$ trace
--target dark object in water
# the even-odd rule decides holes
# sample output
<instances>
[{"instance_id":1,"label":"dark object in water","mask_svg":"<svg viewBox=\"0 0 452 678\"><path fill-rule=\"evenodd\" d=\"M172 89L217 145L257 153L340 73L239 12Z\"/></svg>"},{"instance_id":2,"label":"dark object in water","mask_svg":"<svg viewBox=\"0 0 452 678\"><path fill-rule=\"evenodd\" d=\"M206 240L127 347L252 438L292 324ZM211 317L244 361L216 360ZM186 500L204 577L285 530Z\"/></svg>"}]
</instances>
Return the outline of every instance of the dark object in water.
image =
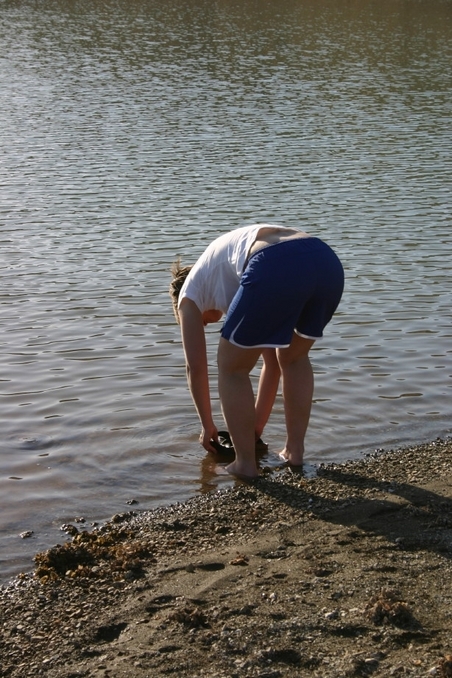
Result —
<instances>
[{"instance_id":1,"label":"dark object in water","mask_svg":"<svg viewBox=\"0 0 452 678\"><path fill-rule=\"evenodd\" d=\"M218 431L218 442L212 439L211 439L210 443L215 449L217 453L222 454L226 454L230 455L235 453L231 437L227 431Z\"/></svg>"},{"instance_id":2,"label":"dark object in water","mask_svg":"<svg viewBox=\"0 0 452 678\"><path fill-rule=\"evenodd\" d=\"M235 452L232 440L228 431L218 431L218 442L212 439L210 442L215 449L217 453L230 455L235 453ZM255 449L256 453L265 453L268 449L268 445L261 440L263 439L258 439L255 445Z\"/></svg>"}]
</instances>

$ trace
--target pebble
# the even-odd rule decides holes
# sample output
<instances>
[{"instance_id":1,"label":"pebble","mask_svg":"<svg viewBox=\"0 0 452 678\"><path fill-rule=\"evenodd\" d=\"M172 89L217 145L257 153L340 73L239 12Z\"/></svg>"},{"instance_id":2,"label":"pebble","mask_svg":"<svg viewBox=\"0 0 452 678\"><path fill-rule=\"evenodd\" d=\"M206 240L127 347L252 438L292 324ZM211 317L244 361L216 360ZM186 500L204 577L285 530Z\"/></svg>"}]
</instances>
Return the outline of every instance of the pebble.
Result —
<instances>
[{"instance_id":1,"label":"pebble","mask_svg":"<svg viewBox=\"0 0 452 678\"><path fill-rule=\"evenodd\" d=\"M388 492L387 482L410 505L410 492L424 492L408 484L408 467L419 466L421 479L450 478L452 444L449 453L436 460L430 449L422 446L411 453L383 452L381 457L319 469L318 477L308 484L283 471L248 489L230 490L154 512L139 514L120 514L96 533L103 538L116 534L115 552L124 554L124 567L115 571L109 558L95 560L88 568L72 561L65 568L70 578L49 578L45 584L30 576L1 591L4 632L2 640L2 668L12 678L44 675L95 675L101 665L118 676L126 665L134 667L134 678L166 674L177 665L179 678L205 675L209 678L299 676L326 678L350 675L350 648L363 650L357 657L355 675L428 675L443 678L440 668L452 636L447 631L451 575L449 555L426 542L408 551L394 545L400 534L390 514L379 535L350 523L348 529L334 522L327 510L336 502L353 517L353 507L362 500L376 501L368 489ZM375 624L364 613L370 600L384 588L391 588L397 584L424 630L396 627L389 617L383 625ZM185 629L169 616L188 604L180 591L190 589L198 585L196 605L206 618L206 626ZM114 626L125 623L127 642L95 643L92 638L101 625ZM244 569L230 566L237 553L247 556L255 538L263 529L268 537L264 552L253 553ZM201 556L202 548L224 563L224 572L184 571L185 563L211 562L211 556ZM142 575L125 583L134 571L126 557L128 548L146 546ZM447 514L452 502L444 499L441 508L429 500L429 518ZM428 669L421 670L427 659L419 660L430 630L436 630L428 646ZM426 510L409 516L421 526L415 537L421 539ZM331 602L340 599L354 605L347 610L331 609ZM78 531L72 544L84 545L87 533ZM180 577L180 589L167 599L162 598L164 588L175 590ZM309 492L317 498L310 505L311 522L306 521ZM146 612L146 604L160 596L161 602L153 602L154 613ZM387 655L369 653L371 647L383 647ZM222 518L230 535L217 531ZM163 640L171 652L157 652ZM245 582L247 572L261 579ZM143 633L141 646L133 635ZM428 533L443 529L435 523ZM361 637L351 636L356 625ZM250 518L250 507L260 510ZM227 579L233 569L234 585ZM174 571L177 560L183 568ZM217 590L208 583L218 581ZM411 633L410 644L403 640Z\"/></svg>"}]
</instances>

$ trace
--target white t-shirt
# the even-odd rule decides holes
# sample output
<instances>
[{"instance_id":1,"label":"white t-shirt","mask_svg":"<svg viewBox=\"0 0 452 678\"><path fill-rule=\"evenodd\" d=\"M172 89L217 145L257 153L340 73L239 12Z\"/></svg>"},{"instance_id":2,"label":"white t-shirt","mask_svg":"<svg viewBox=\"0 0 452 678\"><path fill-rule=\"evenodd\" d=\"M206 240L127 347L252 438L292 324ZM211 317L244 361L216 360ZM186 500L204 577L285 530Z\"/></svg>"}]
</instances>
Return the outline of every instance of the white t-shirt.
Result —
<instances>
[{"instance_id":1,"label":"white t-shirt","mask_svg":"<svg viewBox=\"0 0 452 678\"><path fill-rule=\"evenodd\" d=\"M268 224L258 224L239 228L220 236L209 245L190 271L181 290L178 304L180 304L183 298L190 298L202 312L213 309L226 313L232 300L238 289L249 251L256 239L257 234L261 228Z\"/></svg>"}]
</instances>

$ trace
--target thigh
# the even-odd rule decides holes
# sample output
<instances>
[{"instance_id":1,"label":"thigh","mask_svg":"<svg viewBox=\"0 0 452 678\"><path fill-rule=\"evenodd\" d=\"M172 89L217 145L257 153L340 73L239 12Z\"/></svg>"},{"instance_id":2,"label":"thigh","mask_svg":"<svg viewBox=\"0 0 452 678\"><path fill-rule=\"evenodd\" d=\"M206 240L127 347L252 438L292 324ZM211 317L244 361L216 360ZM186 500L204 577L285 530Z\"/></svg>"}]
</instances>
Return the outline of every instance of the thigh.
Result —
<instances>
[{"instance_id":1,"label":"thigh","mask_svg":"<svg viewBox=\"0 0 452 678\"><path fill-rule=\"evenodd\" d=\"M218 366L220 371L224 373L241 372L245 372L249 373L255 366L263 350L259 348L245 348L237 346L222 337L221 336L218 349Z\"/></svg>"},{"instance_id":2,"label":"thigh","mask_svg":"<svg viewBox=\"0 0 452 678\"><path fill-rule=\"evenodd\" d=\"M282 369L287 365L293 363L302 358L306 357L315 341L298 335L294 333L289 347L285 348L281 348L277 350L278 361Z\"/></svg>"}]
</instances>

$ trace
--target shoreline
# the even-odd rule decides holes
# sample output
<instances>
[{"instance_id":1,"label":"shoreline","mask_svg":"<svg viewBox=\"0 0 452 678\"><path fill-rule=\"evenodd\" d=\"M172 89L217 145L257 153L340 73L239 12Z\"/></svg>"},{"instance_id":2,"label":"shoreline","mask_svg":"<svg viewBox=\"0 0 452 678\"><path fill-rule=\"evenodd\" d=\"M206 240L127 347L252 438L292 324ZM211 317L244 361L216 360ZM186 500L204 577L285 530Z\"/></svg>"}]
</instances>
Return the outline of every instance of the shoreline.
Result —
<instances>
[{"instance_id":1,"label":"shoreline","mask_svg":"<svg viewBox=\"0 0 452 678\"><path fill-rule=\"evenodd\" d=\"M185 676L276 678L280 676L313 676L327 678L353 676L452 676L452 439L438 441L371 454L362 459L319 467L317 477L308 478L287 469L237 487L190 499L185 503L150 511L116 514L108 524L92 532L75 531L71 541L37 555L35 574L19 577L0 589L2 628L0 639L3 677L42 676L68 678L78 676Z\"/></svg>"}]
</instances>

